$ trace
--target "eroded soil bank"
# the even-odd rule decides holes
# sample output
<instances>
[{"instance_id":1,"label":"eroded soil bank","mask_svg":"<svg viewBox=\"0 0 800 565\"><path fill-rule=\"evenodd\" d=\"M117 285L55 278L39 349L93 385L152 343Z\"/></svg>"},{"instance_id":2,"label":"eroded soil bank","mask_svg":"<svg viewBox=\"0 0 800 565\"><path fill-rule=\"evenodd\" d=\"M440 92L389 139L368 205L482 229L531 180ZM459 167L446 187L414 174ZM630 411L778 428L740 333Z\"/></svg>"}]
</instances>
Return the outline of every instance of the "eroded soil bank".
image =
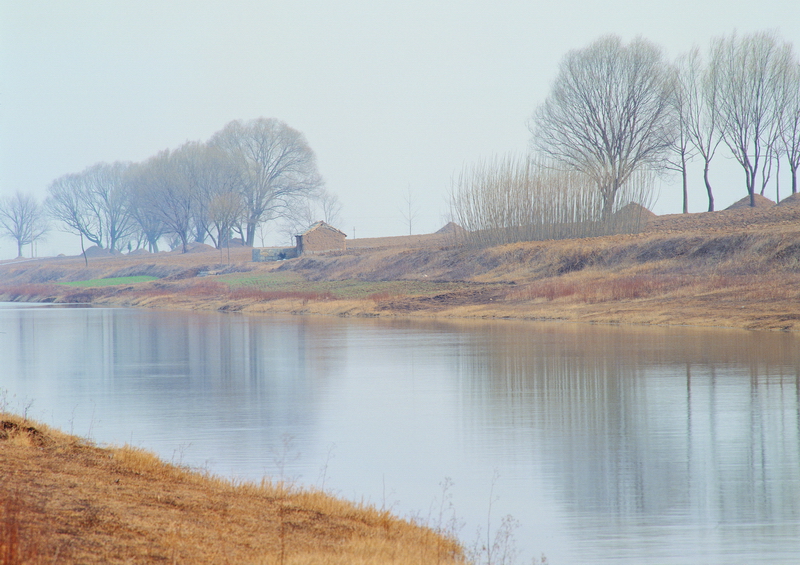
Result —
<instances>
[{"instance_id":1,"label":"eroded soil bank","mask_svg":"<svg viewBox=\"0 0 800 565\"><path fill-rule=\"evenodd\" d=\"M795 331L800 329L800 203L763 208L731 210L711 213L655 217L642 233L572 240L521 243L485 249L414 240L405 247L374 240L373 247L355 247L346 252L294 259L278 263L251 263L249 249L183 254L170 253L91 258L86 266L83 257L0 263L0 300L87 303L141 307L350 316L401 316L530 319L614 323L712 326ZM98 286L110 277L146 276L158 278L150 282ZM65 286L72 281L84 281L83 286Z\"/></svg>"}]
</instances>

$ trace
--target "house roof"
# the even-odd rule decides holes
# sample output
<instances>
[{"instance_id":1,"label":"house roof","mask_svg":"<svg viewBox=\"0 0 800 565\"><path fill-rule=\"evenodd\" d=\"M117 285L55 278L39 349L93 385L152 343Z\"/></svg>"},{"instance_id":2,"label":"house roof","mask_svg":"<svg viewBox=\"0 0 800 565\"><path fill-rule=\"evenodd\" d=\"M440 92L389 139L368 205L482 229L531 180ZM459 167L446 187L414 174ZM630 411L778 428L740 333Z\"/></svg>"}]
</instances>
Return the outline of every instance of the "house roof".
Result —
<instances>
[{"instance_id":1,"label":"house roof","mask_svg":"<svg viewBox=\"0 0 800 565\"><path fill-rule=\"evenodd\" d=\"M323 221L318 221L313 224L305 231L298 235L304 236L309 233L316 230L324 227L325 228L336 232L346 237L345 233L330 225Z\"/></svg>"}]
</instances>

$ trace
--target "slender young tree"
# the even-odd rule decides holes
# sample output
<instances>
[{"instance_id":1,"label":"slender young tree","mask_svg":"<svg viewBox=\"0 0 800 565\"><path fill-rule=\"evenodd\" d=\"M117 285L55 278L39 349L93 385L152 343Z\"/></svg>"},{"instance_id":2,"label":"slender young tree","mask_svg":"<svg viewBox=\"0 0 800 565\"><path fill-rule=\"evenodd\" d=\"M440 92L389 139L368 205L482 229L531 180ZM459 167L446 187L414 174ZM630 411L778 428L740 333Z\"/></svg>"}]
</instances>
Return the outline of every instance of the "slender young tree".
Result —
<instances>
[{"instance_id":1,"label":"slender young tree","mask_svg":"<svg viewBox=\"0 0 800 565\"><path fill-rule=\"evenodd\" d=\"M783 105L784 110L782 117L780 132L781 147L790 167L791 177L791 188L792 194L797 194L797 174L800 167L800 63L795 62L786 69L781 86Z\"/></svg>"},{"instance_id":2,"label":"slender young tree","mask_svg":"<svg viewBox=\"0 0 800 565\"><path fill-rule=\"evenodd\" d=\"M31 244L45 235L49 229L48 223L43 208L32 195L26 194L18 191L12 196L0 201L0 231L4 235L15 240L17 244L17 251L18 257L23 257L23 246Z\"/></svg>"},{"instance_id":3,"label":"slender young tree","mask_svg":"<svg viewBox=\"0 0 800 565\"><path fill-rule=\"evenodd\" d=\"M678 58L679 87L683 89L685 94L684 120L689 139L703 161L703 178L708 200L708 211L714 211L714 198L709 176L710 164L722 142L719 113L719 99L720 89L718 69L713 65L705 66L699 48L694 47L686 54Z\"/></svg>"},{"instance_id":4,"label":"slender young tree","mask_svg":"<svg viewBox=\"0 0 800 565\"><path fill-rule=\"evenodd\" d=\"M755 206L755 196L758 185L758 174L762 174L762 189L769 178L768 167L778 140L782 121L781 88L782 74L788 66L788 62L795 59L791 44L780 41L775 32L761 32L740 37L735 34L715 39L712 43L712 63L720 77L720 91L719 106L724 141L745 173L746 187L751 206Z\"/></svg>"},{"instance_id":5,"label":"slender young tree","mask_svg":"<svg viewBox=\"0 0 800 565\"><path fill-rule=\"evenodd\" d=\"M663 169L674 136L675 122L673 118L672 91L673 82L661 51L657 46L639 37L626 46L619 37L611 35L599 39L583 49L571 51L563 58L549 96L535 113L530 126L533 146L545 156L580 172L592 179L602 197L603 218L609 218L613 211L617 193L636 171L644 169Z\"/></svg>"},{"instance_id":6,"label":"slender young tree","mask_svg":"<svg viewBox=\"0 0 800 565\"><path fill-rule=\"evenodd\" d=\"M342 207L337 196L322 188L314 193L309 195L300 202L296 203L284 216L282 225L279 231L286 237L289 242L293 243L295 235L300 234L317 221L321 220L336 227L341 221L340 213Z\"/></svg>"},{"instance_id":7,"label":"slender young tree","mask_svg":"<svg viewBox=\"0 0 800 565\"><path fill-rule=\"evenodd\" d=\"M413 225L419 215L420 209L415 199L410 186L409 185L403 195L403 206L399 209L404 222L408 227L408 235L412 235L412 231Z\"/></svg>"},{"instance_id":8,"label":"slender young tree","mask_svg":"<svg viewBox=\"0 0 800 565\"><path fill-rule=\"evenodd\" d=\"M683 205L682 210L683 214L688 214L688 177L687 166L695 155L695 148L692 143L691 132L691 116L692 108L690 99L691 91L690 79L683 67L683 62L680 58L673 69L673 77L674 81L672 103L677 126L676 134L670 146L671 154L666 164L666 168L677 171L681 174L682 186L682 199Z\"/></svg>"}]
</instances>

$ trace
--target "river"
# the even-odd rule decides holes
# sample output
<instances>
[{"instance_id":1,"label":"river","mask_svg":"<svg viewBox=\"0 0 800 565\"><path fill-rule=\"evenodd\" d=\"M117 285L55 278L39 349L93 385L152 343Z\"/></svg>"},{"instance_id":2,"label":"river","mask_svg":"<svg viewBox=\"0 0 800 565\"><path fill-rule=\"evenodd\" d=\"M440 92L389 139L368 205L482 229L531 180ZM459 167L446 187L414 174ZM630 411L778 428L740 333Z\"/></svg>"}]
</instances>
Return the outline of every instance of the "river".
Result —
<instances>
[{"instance_id":1,"label":"river","mask_svg":"<svg viewBox=\"0 0 800 565\"><path fill-rule=\"evenodd\" d=\"M153 450L165 459L233 478L257 480L265 475L327 490L343 498L370 503L436 526L452 527L468 548L501 542L492 559L515 550L518 564L545 556L549 564L705 564L800 563L800 338L794 334L689 328L626 327L549 323L386 320L313 317L252 317L228 314L10 304L0 304L0 406L101 443L130 444Z\"/></svg>"}]
</instances>

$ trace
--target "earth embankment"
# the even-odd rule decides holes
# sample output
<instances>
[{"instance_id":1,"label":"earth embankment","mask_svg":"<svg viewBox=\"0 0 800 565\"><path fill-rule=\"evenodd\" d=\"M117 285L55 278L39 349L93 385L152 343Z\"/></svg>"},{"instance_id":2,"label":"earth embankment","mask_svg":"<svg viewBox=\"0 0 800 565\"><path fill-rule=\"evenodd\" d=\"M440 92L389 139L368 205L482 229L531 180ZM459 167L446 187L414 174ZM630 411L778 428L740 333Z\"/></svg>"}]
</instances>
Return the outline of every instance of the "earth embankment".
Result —
<instances>
[{"instance_id":1,"label":"earth embankment","mask_svg":"<svg viewBox=\"0 0 800 565\"><path fill-rule=\"evenodd\" d=\"M580 239L530 242L480 249L457 244L452 238L417 238L402 245L390 238L372 240L369 247L352 247L346 251L270 263L251 263L248 249L233 250L230 255L216 251L186 255L170 253L90 259L88 268L82 258L64 258L0 265L0 298L7 300L34 300L56 302L83 302L166 308L189 308L252 312L283 312L357 316L420 316L543 319L614 323L691 325L790 330L800 330L800 205L792 204L752 209L746 207L710 213L653 217L641 233ZM124 277L153 276L154 281L126 284ZM123 282L100 287L100 281L118 280Z\"/></svg>"}]
</instances>

